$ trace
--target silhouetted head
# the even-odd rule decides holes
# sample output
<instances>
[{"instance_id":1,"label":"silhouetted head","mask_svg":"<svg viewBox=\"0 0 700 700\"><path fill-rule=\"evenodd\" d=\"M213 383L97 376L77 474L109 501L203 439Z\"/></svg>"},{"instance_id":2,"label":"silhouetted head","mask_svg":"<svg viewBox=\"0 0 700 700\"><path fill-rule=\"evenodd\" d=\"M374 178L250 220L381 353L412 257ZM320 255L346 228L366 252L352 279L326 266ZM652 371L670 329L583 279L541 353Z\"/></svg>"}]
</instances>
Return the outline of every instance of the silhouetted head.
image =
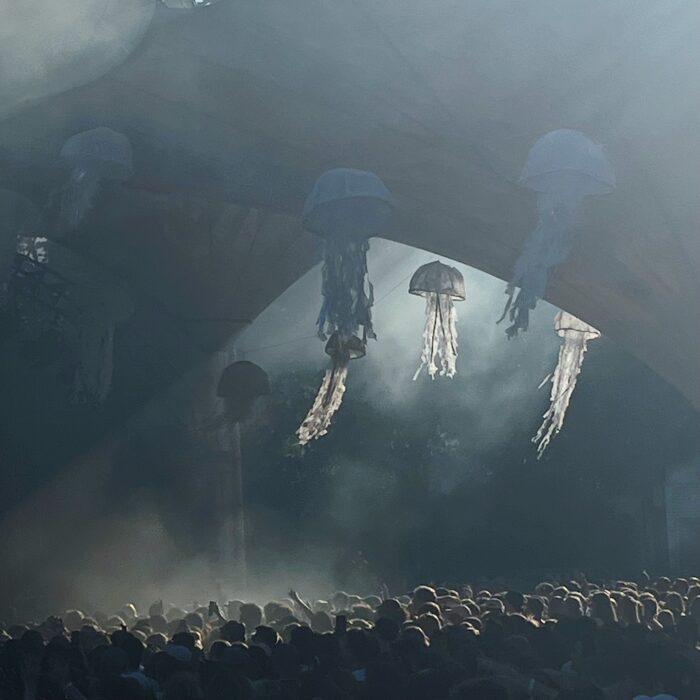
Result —
<instances>
[{"instance_id":1,"label":"silhouetted head","mask_svg":"<svg viewBox=\"0 0 700 700\"><path fill-rule=\"evenodd\" d=\"M619 598L617 608L620 621L626 625L638 625L641 621L641 604L635 599L627 594Z\"/></svg>"},{"instance_id":2,"label":"silhouetted head","mask_svg":"<svg viewBox=\"0 0 700 700\"><path fill-rule=\"evenodd\" d=\"M672 591L667 594L664 601L664 606L668 609L672 611L677 620L685 611L684 600L680 594Z\"/></svg>"},{"instance_id":3,"label":"silhouetted head","mask_svg":"<svg viewBox=\"0 0 700 700\"><path fill-rule=\"evenodd\" d=\"M272 627L261 625L259 625L255 630L251 638L252 642L257 645L263 645L268 650L272 650L279 641L279 637L276 631Z\"/></svg>"},{"instance_id":4,"label":"silhouetted head","mask_svg":"<svg viewBox=\"0 0 700 700\"><path fill-rule=\"evenodd\" d=\"M387 599L380 604L376 609L375 616L376 619L383 618L390 619L397 625L402 625L405 621L407 616L405 611L397 599Z\"/></svg>"},{"instance_id":5,"label":"silhouetted head","mask_svg":"<svg viewBox=\"0 0 700 700\"><path fill-rule=\"evenodd\" d=\"M182 631L175 633L172 637L173 644L186 648L191 652L194 652L196 648L198 639L196 635L191 632Z\"/></svg>"},{"instance_id":6,"label":"silhouetted head","mask_svg":"<svg viewBox=\"0 0 700 700\"><path fill-rule=\"evenodd\" d=\"M655 584L655 588L658 592L663 594L668 592L671 588L671 580L667 577L660 577Z\"/></svg>"},{"instance_id":7,"label":"silhouetted head","mask_svg":"<svg viewBox=\"0 0 700 700\"><path fill-rule=\"evenodd\" d=\"M312 628L315 632L320 634L333 631L333 622L329 614L322 610L313 613L310 623Z\"/></svg>"},{"instance_id":8,"label":"silhouetted head","mask_svg":"<svg viewBox=\"0 0 700 700\"><path fill-rule=\"evenodd\" d=\"M525 605L525 614L537 621L541 621L544 615L545 607L543 600L537 596L528 596Z\"/></svg>"},{"instance_id":9,"label":"silhouetted head","mask_svg":"<svg viewBox=\"0 0 700 700\"><path fill-rule=\"evenodd\" d=\"M185 622L190 629L202 630L204 626L204 621L202 615L197 612L191 612L186 615L184 619Z\"/></svg>"},{"instance_id":10,"label":"silhouetted head","mask_svg":"<svg viewBox=\"0 0 700 700\"><path fill-rule=\"evenodd\" d=\"M220 639L231 643L244 642L246 637L246 630L245 625L234 620L230 620L225 623L219 629L219 633Z\"/></svg>"},{"instance_id":11,"label":"silhouetted head","mask_svg":"<svg viewBox=\"0 0 700 700\"><path fill-rule=\"evenodd\" d=\"M380 618L375 621L373 632L384 642L391 643L395 641L399 635L400 627L395 621L388 618Z\"/></svg>"},{"instance_id":12,"label":"silhouetted head","mask_svg":"<svg viewBox=\"0 0 700 700\"><path fill-rule=\"evenodd\" d=\"M592 595L589 602L589 611L592 618L601 624L615 624L617 621L616 607L614 602L605 592L599 592Z\"/></svg>"},{"instance_id":13,"label":"silhouetted head","mask_svg":"<svg viewBox=\"0 0 700 700\"><path fill-rule=\"evenodd\" d=\"M691 617L700 623L700 595L692 599L689 604L689 608L688 612Z\"/></svg>"},{"instance_id":14,"label":"silhouetted head","mask_svg":"<svg viewBox=\"0 0 700 700\"><path fill-rule=\"evenodd\" d=\"M684 597L688 594L690 584L688 580L684 578L676 578L672 585L672 590Z\"/></svg>"},{"instance_id":15,"label":"silhouetted head","mask_svg":"<svg viewBox=\"0 0 700 700\"><path fill-rule=\"evenodd\" d=\"M112 637L113 644L119 647L127 654L129 670L136 670L141 666L145 648L144 644L134 635L127 632L115 633Z\"/></svg>"},{"instance_id":16,"label":"silhouetted head","mask_svg":"<svg viewBox=\"0 0 700 700\"><path fill-rule=\"evenodd\" d=\"M435 590L433 588L426 586L418 586L413 592L412 599L414 608L417 609L425 603L436 603L437 598Z\"/></svg>"},{"instance_id":17,"label":"silhouetted head","mask_svg":"<svg viewBox=\"0 0 700 700\"><path fill-rule=\"evenodd\" d=\"M334 594L332 598L332 602L333 610L338 611L343 611L347 609L348 605L348 594L342 591L339 591Z\"/></svg>"},{"instance_id":18,"label":"silhouetted head","mask_svg":"<svg viewBox=\"0 0 700 700\"><path fill-rule=\"evenodd\" d=\"M414 625L421 628L429 639L431 639L437 635L441 628L441 623L439 618L435 615L431 613L420 615L414 620Z\"/></svg>"},{"instance_id":19,"label":"silhouetted head","mask_svg":"<svg viewBox=\"0 0 700 700\"><path fill-rule=\"evenodd\" d=\"M240 622L244 624L247 630L253 630L261 624L263 615L262 609L258 605L251 603L245 603L240 606L239 617Z\"/></svg>"},{"instance_id":20,"label":"silhouetted head","mask_svg":"<svg viewBox=\"0 0 700 700\"><path fill-rule=\"evenodd\" d=\"M512 613L516 612L518 613L522 612L525 602L525 597L520 591L508 591L504 597L505 606L507 612Z\"/></svg>"},{"instance_id":21,"label":"silhouetted head","mask_svg":"<svg viewBox=\"0 0 700 700\"><path fill-rule=\"evenodd\" d=\"M564 601L564 612L567 617L576 619L577 618L583 617L585 612L582 599L576 595L568 595Z\"/></svg>"}]
</instances>

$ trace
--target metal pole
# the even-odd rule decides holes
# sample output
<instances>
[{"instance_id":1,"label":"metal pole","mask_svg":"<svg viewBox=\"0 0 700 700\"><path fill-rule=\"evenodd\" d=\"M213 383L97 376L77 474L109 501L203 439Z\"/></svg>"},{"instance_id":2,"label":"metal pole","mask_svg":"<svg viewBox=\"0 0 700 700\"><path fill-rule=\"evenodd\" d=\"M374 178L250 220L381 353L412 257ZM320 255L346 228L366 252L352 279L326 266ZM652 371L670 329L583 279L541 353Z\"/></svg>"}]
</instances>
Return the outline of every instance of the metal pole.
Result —
<instances>
[{"instance_id":1,"label":"metal pole","mask_svg":"<svg viewBox=\"0 0 700 700\"><path fill-rule=\"evenodd\" d=\"M221 559L224 565L225 577L233 587L244 590L247 586L247 566L245 528L245 511L242 473L243 471L239 423L224 421L219 428L217 440L222 456L220 479L221 483L221 505L224 516L220 546ZM217 353L220 357L217 366L217 382L224 368L236 359L235 348ZM217 416L223 416L224 410L223 401L215 396L215 384L211 390L217 402Z\"/></svg>"},{"instance_id":2,"label":"metal pole","mask_svg":"<svg viewBox=\"0 0 700 700\"><path fill-rule=\"evenodd\" d=\"M237 423L232 426L231 457L230 468L232 484L231 501L231 512L234 525L233 550L234 564L237 568L242 588L247 590L248 580L246 542L244 497L243 482L243 470L240 434L240 427Z\"/></svg>"}]
</instances>

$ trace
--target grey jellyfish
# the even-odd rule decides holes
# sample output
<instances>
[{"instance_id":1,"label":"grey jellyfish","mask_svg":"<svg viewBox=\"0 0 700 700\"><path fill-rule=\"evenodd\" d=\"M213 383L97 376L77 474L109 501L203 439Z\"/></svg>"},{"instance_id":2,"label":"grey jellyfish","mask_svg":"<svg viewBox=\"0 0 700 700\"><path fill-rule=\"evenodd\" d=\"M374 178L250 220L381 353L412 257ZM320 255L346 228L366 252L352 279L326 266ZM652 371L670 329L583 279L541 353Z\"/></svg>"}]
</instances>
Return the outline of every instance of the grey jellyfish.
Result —
<instances>
[{"instance_id":1,"label":"grey jellyfish","mask_svg":"<svg viewBox=\"0 0 700 700\"><path fill-rule=\"evenodd\" d=\"M61 157L69 168L69 177L60 194L59 232L71 230L78 226L93 205L104 181L124 182L131 178L133 170L131 145L127 137L106 127L98 127L91 130L78 133L67 139L61 151Z\"/></svg>"},{"instance_id":2,"label":"grey jellyfish","mask_svg":"<svg viewBox=\"0 0 700 700\"><path fill-rule=\"evenodd\" d=\"M551 381L550 405L543 417L543 421L532 442L537 445L538 459L541 458L550 442L562 429L566 413L580 374L588 342L600 338L601 332L565 311L559 311L555 318L555 330L562 339L558 360L554 373L545 378L540 387Z\"/></svg>"},{"instance_id":3,"label":"grey jellyfish","mask_svg":"<svg viewBox=\"0 0 700 700\"><path fill-rule=\"evenodd\" d=\"M393 210L391 194L379 177L370 172L348 169L335 169L326 172L318 178L304 206L303 219L305 228L324 239L324 253L322 275L322 290L323 301L317 323L319 337L327 342L325 352L331 356L331 362L312 407L297 431L298 443L302 446L328 432L333 416L340 407L345 391L349 361L365 355L367 338L376 339L372 323L371 310L374 301L372 284L367 279L367 254L369 247L368 238L378 233L387 221Z\"/></svg>"},{"instance_id":4,"label":"grey jellyfish","mask_svg":"<svg viewBox=\"0 0 700 700\"><path fill-rule=\"evenodd\" d=\"M0 189L0 303L5 304L7 293L7 285L11 276L20 238L28 236L38 223L37 212L30 200L22 195L12 191Z\"/></svg>"},{"instance_id":5,"label":"grey jellyfish","mask_svg":"<svg viewBox=\"0 0 700 700\"><path fill-rule=\"evenodd\" d=\"M568 257L574 241L577 225L585 197L609 193L616 187L614 171L601 146L594 143L579 130L561 129L546 134L537 141L530 151L520 180L523 185L537 193L538 224L528 238L515 266L512 279L506 290L508 298L500 323L507 315L512 324L505 330L509 338L515 337L519 331L526 331L529 324L529 314L546 292L550 271ZM513 299L516 287L520 288L517 298Z\"/></svg>"},{"instance_id":6,"label":"grey jellyfish","mask_svg":"<svg viewBox=\"0 0 700 700\"><path fill-rule=\"evenodd\" d=\"M426 298L426 321L424 329L421 362L413 378L414 382L425 367L432 380L438 375L453 378L456 373L458 339L456 323L457 317L454 301L465 301L466 295L463 276L457 269L444 264L439 261L434 261L418 268L412 277L409 286L409 293Z\"/></svg>"},{"instance_id":7,"label":"grey jellyfish","mask_svg":"<svg viewBox=\"0 0 700 700\"><path fill-rule=\"evenodd\" d=\"M114 336L117 325L127 322L133 312L133 303L130 295L121 282L102 269L96 268L92 262L69 249L54 242L48 242L47 248L51 269L69 284L68 301L70 308L68 326L69 333L77 352L77 363L73 380L72 402L83 404L101 404L106 400L111 388L113 372Z\"/></svg>"}]
</instances>

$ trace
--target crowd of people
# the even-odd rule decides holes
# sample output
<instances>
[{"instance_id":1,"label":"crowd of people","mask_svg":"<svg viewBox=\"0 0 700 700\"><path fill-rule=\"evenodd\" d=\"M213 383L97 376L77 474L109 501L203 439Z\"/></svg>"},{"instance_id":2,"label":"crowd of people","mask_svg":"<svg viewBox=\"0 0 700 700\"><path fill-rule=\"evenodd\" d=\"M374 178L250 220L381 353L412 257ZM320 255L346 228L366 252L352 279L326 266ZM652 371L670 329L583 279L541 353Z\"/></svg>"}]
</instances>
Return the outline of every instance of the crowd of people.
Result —
<instances>
[{"instance_id":1,"label":"crowd of people","mask_svg":"<svg viewBox=\"0 0 700 700\"><path fill-rule=\"evenodd\" d=\"M292 590L286 598L261 605L233 600L220 608L216 602L186 610L156 602L143 614L130 603L113 616L71 610L38 623L6 621L0 634L0 699L5 700L247 700L507 700L516 699L587 700L700 699L700 578L605 582L578 577L575 581L542 582L527 593L465 586L420 586L408 594L359 596L337 591L329 600L306 601Z\"/></svg>"}]
</instances>

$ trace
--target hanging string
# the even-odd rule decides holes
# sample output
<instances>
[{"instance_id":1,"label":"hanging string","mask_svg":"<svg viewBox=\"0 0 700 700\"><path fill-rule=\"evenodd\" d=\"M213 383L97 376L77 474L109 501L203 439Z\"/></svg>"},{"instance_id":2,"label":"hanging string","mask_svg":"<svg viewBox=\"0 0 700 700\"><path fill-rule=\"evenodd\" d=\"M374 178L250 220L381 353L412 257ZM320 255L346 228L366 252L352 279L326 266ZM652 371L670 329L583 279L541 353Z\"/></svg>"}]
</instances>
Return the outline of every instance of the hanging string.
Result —
<instances>
[{"instance_id":1,"label":"hanging string","mask_svg":"<svg viewBox=\"0 0 700 700\"><path fill-rule=\"evenodd\" d=\"M288 340L268 345L261 346L253 348L245 348L237 350L243 355L249 355L254 353L286 346L291 344L313 339L318 340L318 333L294 338ZM411 272L400 280L374 303L374 309L392 294L412 276Z\"/></svg>"}]
</instances>

